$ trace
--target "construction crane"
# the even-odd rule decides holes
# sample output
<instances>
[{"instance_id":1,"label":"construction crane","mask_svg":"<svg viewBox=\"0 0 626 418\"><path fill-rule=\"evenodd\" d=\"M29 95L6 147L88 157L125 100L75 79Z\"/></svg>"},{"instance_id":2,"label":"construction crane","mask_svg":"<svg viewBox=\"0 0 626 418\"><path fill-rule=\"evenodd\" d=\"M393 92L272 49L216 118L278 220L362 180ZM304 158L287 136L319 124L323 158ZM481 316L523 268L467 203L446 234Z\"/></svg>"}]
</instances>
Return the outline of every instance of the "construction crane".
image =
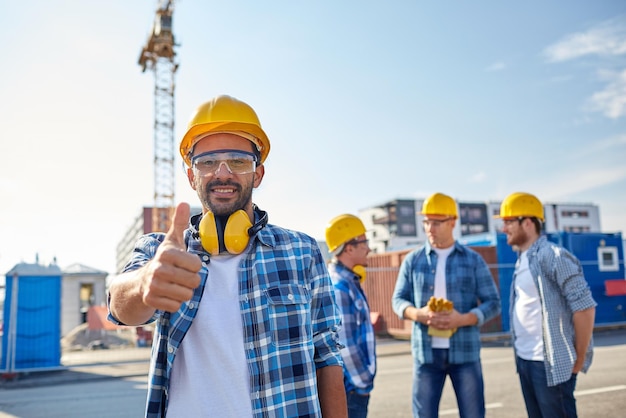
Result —
<instances>
[{"instance_id":1,"label":"construction crane","mask_svg":"<svg viewBox=\"0 0 626 418\"><path fill-rule=\"evenodd\" d=\"M169 228L171 216L174 205L175 187L174 156L174 108L175 74L178 67L175 59L176 55L174 48L176 46L172 29L172 17L174 9L174 2L161 0L156 11L154 23L146 44L142 49L138 62L144 72L148 69L154 72L155 81L154 96L154 204L152 210L152 232L166 232Z\"/></svg>"}]
</instances>

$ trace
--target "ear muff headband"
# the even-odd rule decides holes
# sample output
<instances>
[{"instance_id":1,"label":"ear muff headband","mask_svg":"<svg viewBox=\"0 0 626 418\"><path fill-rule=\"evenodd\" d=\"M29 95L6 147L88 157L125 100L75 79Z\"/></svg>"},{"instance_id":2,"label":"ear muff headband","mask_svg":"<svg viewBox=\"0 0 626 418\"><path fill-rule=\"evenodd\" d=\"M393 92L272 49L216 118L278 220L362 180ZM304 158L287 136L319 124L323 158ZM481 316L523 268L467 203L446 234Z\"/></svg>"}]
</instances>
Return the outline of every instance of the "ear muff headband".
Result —
<instances>
[{"instance_id":1,"label":"ear muff headband","mask_svg":"<svg viewBox=\"0 0 626 418\"><path fill-rule=\"evenodd\" d=\"M198 227L198 235L204 249L211 254L218 254L225 248L230 254L239 254L244 251L248 244L249 238L259 232L267 224L268 220L267 212L261 210L255 207L255 211L259 216L259 221L253 225L245 211L239 210L229 216L224 227L217 221L213 212L208 212L203 215ZM224 246L220 249L220 242Z\"/></svg>"},{"instance_id":2,"label":"ear muff headband","mask_svg":"<svg viewBox=\"0 0 626 418\"><path fill-rule=\"evenodd\" d=\"M232 254L239 254L244 251L248 243L250 236L247 231L253 226L246 212L242 210L238 210L229 216L229 217L224 230L224 243L227 251Z\"/></svg>"},{"instance_id":3,"label":"ear muff headband","mask_svg":"<svg viewBox=\"0 0 626 418\"><path fill-rule=\"evenodd\" d=\"M213 212L208 212L203 215L199 225L198 231L200 240L203 248L211 254L219 254L219 241L215 219Z\"/></svg>"},{"instance_id":4,"label":"ear muff headband","mask_svg":"<svg viewBox=\"0 0 626 418\"><path fill-rule=\"evenodd\" d=\"M363 283L366 279L366 269L364 266L360 265L355 265L351 270L361 278L359 279L360 283Z\"/></svg>"}]
</instances>

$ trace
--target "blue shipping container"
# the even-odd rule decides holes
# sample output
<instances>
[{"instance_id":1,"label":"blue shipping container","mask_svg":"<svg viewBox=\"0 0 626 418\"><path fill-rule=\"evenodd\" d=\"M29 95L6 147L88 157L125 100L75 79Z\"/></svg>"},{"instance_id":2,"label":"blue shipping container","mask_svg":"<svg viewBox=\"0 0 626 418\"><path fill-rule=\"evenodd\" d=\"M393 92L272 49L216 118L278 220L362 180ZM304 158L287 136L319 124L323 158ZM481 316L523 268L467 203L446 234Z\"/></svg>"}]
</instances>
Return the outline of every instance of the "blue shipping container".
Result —
<instances>
[{"instance_id":1,"label":"blue shipping container","mask_svg":"<svg viewBox=\"0 0 626 418\"><path fill-rule=\"evenodd\" d=\"M606 296L605 280L625 279L623 242L621 233L579 233L559 232L547 234L547 239L563 247L576 256L579 260L593 296L598 305L596 309L596 325L605 325L626 321L626 295ZM506 332L510 331L510 318L509 314L510 300L510 288L513 277L517 255L507 243L505 234L497 234L496 241L496 248L500 289L502 304L502 329Z\"/></svg>"},{"instance_id":2,"label":"blue shipping container","mask_svg":"<svg viewBox=\"0 0 626 418\"><path fill-rule=\"evenodd\" d=\"M575 255L580 260L584 274L597 304L595 324L608 324L626 321L626 313L623 308L626 303L626 295L607 296L605 289L605 280L625 279L623 244L621 233L572 233L562 232L562 245Z\"/></svg>"}]
</instances>

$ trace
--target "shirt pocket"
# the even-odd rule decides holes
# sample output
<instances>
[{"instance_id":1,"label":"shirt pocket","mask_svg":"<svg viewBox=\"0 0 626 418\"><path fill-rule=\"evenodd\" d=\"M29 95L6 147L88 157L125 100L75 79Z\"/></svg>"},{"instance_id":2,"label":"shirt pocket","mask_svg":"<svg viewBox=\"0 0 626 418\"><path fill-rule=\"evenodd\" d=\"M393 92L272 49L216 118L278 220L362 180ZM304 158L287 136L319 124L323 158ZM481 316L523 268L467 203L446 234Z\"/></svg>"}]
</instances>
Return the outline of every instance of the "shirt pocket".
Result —
<instances>
[{"instance_id":1,"label":"shirt pocket","mask_svg":"<svg viewBox=\"0 0 626 418\"><path fill-rule=\"evenodd\" d=\"M273 343L278 346L293 345L305 343L309 342L312 338L311 331L311 318L310 314L311 302L311 298L309 290L302 286L293 284L270 287L264 291L268 300L270 326Z\"/></svg>"}]
</instances>

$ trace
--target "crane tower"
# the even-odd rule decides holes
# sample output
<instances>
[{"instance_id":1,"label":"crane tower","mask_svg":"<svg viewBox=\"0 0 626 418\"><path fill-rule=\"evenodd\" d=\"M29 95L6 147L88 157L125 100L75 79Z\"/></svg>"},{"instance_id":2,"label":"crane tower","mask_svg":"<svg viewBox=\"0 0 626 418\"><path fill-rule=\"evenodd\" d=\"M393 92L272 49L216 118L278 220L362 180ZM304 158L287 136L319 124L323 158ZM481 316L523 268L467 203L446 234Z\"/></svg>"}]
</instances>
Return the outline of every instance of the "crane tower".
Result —
<instances>
[{"instance_id":1,"label":"crane tower","mask_svg":"<svg viewBox=\"0 0 626 418\"><path fill-rule=\"evenodd\" d=\"M176 46L172 29L173 1L160 0L151 33L141 52L138 63L142 68L142 72L148 69L154 72L155 81L154 94L154 204L152 210L152 232L160 231L165 233L169 228L171 216L174 205L175 185L174 160L174 108L175 75L178 65L175 60L176 54L174 48Z\"/></svg>"}]
</instances>

